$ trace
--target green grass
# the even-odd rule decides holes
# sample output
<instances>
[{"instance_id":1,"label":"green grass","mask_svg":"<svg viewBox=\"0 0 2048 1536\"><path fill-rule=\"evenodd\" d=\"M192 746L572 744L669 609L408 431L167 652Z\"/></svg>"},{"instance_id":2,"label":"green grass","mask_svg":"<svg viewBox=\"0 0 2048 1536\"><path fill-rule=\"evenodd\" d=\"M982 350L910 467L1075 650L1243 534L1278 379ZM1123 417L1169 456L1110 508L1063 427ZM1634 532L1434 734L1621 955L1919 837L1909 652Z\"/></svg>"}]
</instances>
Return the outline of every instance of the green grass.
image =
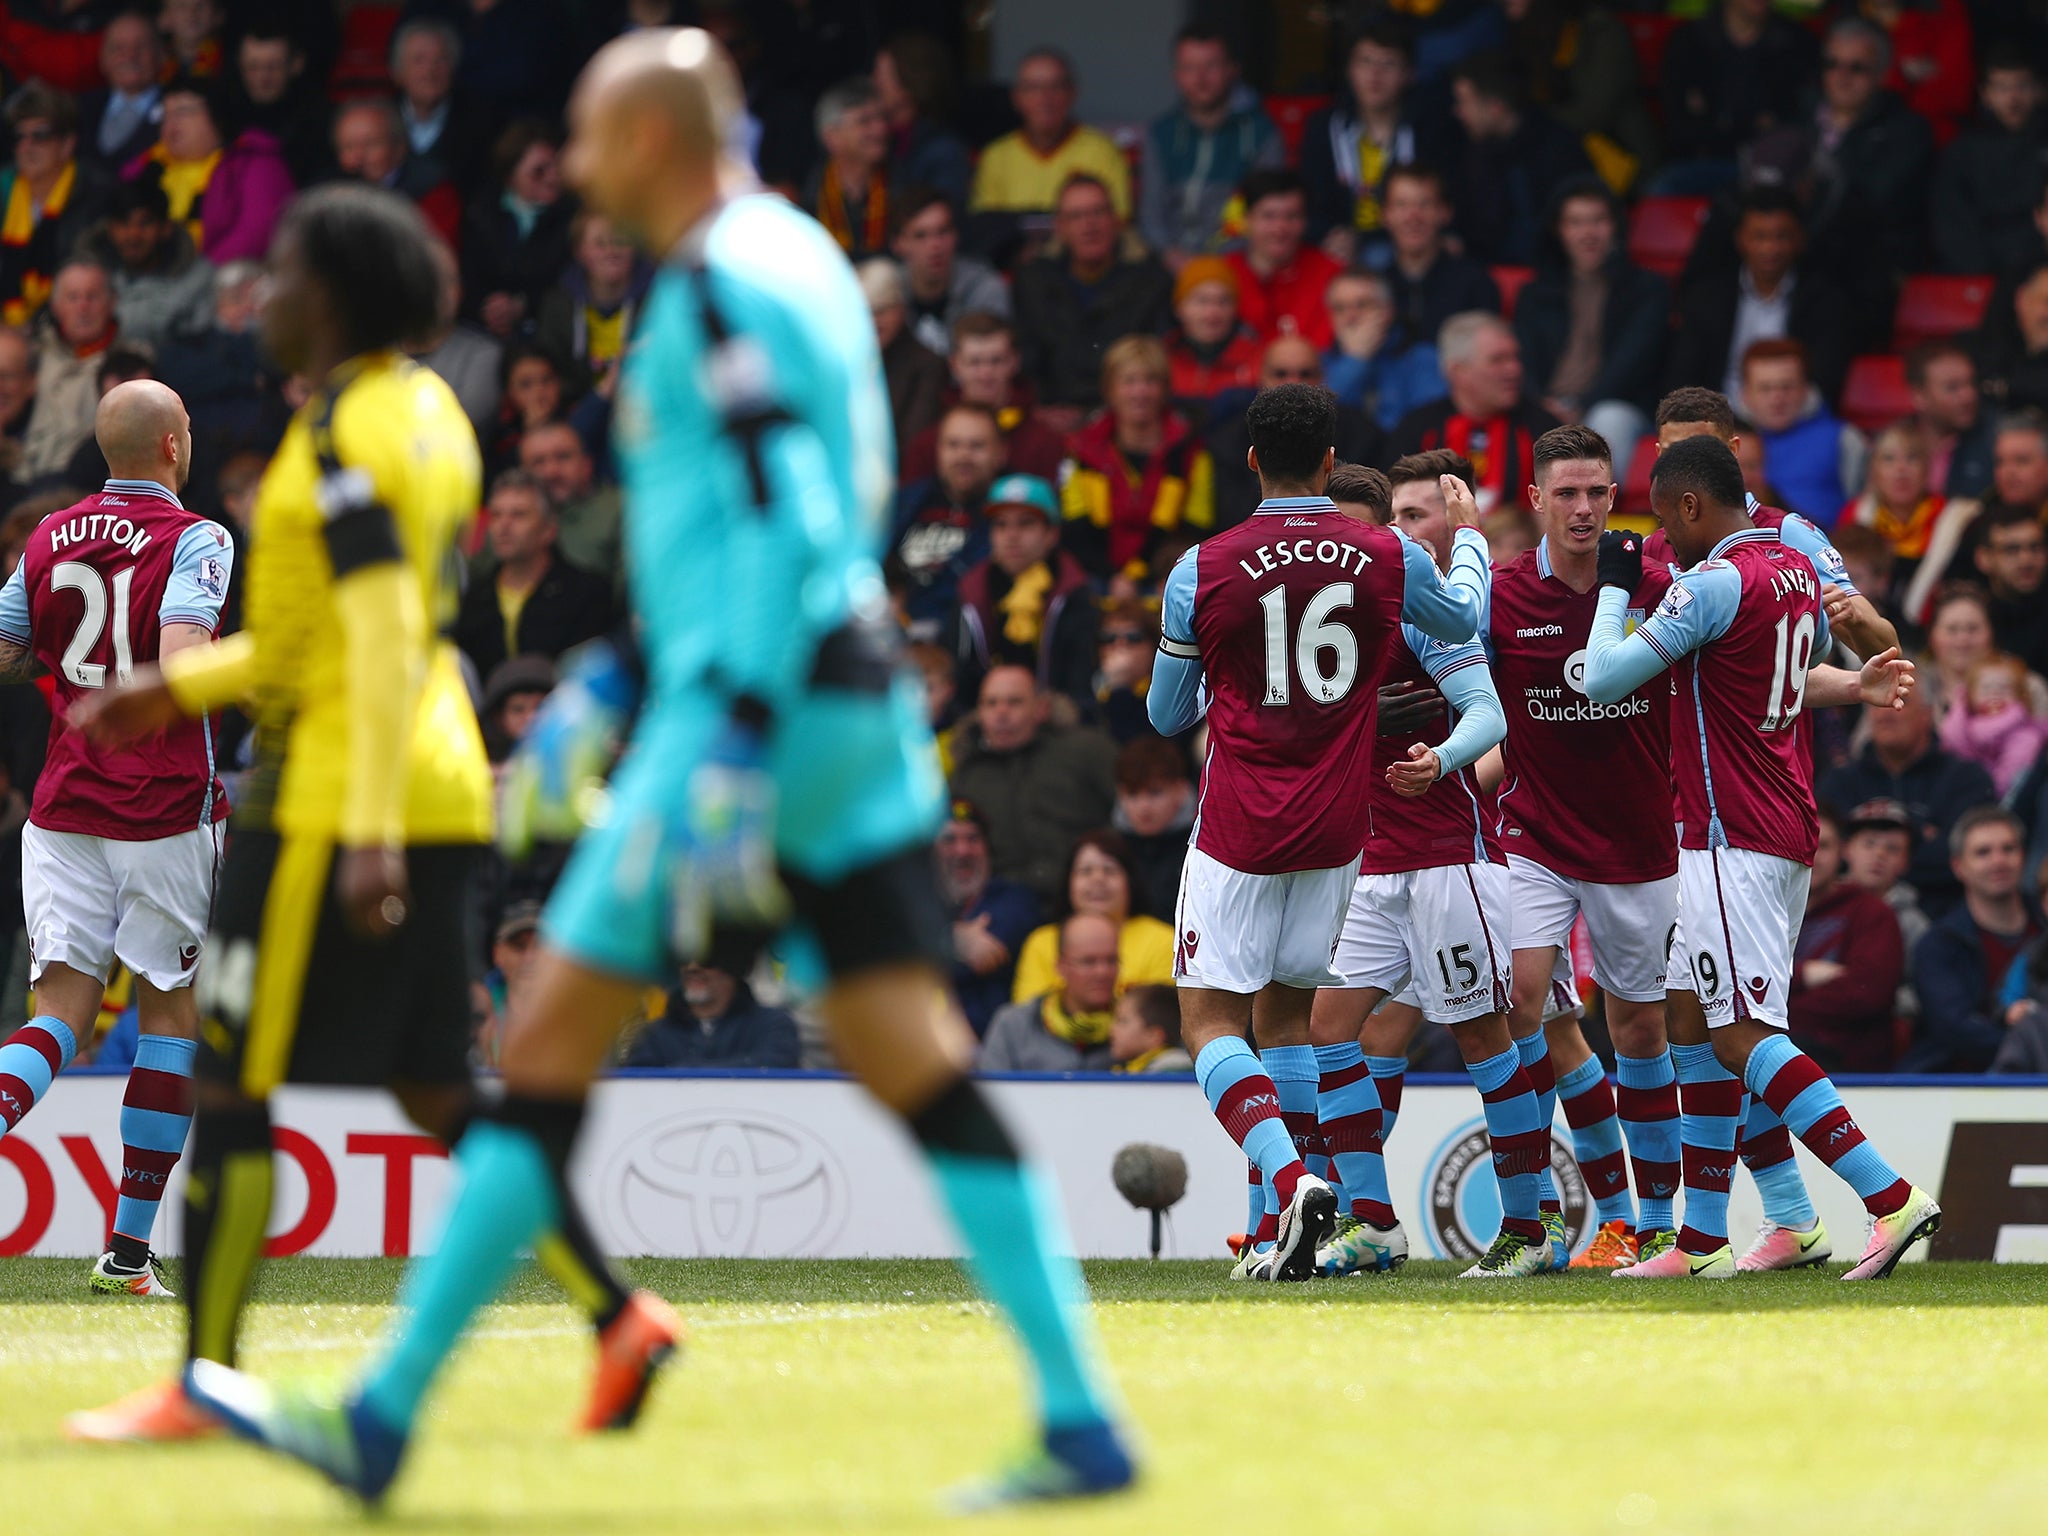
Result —
<instances>
[{"instance_id":1,"label":"green grass","mask_svg":"<svg viewBox=\"0 0 2048 1536\"><path fill-rule=\"evenodd\" d=\"M1633 1287L1594 1274L1482 1286L1454 1282L1451 1265L1415 1264L1398 1276L1277 1289L1228 1285L1222 1263L1091 1264L1102 1333L1145 1441L1148 1482L1135 1497L1018 1521L1031 1529L1177 1534L1311 1523L1350 1532L1655 1532L1667 1536L1833 1529L1976 1533L2038 1531L2048 1500L2048 1268L1910 1264L1885 1285L1842 1286L1828 1273ZM949 1264L884 1262L645 1262L632 1273L686 1308L695 1340L632 1436L581 1442L563 1432L580 1399L589 1346L578 1318L543 1278L523 1273L448 1375L379 1532L901 1532L952 1527L937 1511L937 1491L982 1469L1026 1432L1019 1376L1004 1334ZM177 1306L84 1300L78 1262L0 1262L0 1465L7 1536L143 1528L174 1533L357 1530L360 1513L313 1478L232 1443L140 1448L71 1447L56 1432L62 1412L104 1401L173 1368L183 1337ZM390 1312L397 1262L296 1260L267 1265L248 1321L245 1365L264 1374L338 1374L362 1357Z\"/></svg>"}]
</instances>

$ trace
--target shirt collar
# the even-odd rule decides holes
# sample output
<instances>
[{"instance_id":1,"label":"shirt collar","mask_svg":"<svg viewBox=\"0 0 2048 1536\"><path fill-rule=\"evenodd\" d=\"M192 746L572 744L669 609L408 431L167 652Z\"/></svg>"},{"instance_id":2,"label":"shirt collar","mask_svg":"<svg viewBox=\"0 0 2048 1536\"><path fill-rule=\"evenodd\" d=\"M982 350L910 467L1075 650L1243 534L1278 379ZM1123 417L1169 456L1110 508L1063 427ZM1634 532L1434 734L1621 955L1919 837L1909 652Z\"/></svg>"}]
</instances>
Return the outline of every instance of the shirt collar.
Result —
<instances>
[{"instance_id":1,"label":"shirt collar","mask_svg":"<svg viewBox=\"0 0 2048 1536\"><path fill-rule=\"evenodd\" d=\"M1334 502L1326 496L1305 496L1301 497L1275 497L1263 499L1252 515L1283 513L1292 514L1311 514L1335 512L1337 508Z\"/></svg>"},{"instance_id":2,"label":"shirt collar","mask_svg":"<svg viewBox=\"0 0 2048 1536\"><path fill-rule=\"evenodd\" d=\"M1775 296L1767 301L1758 294L1747 266L1739 268L1738 282L1740 295L1751 303L1775 305L1788 304L1796 285L1796 273L1788 272L1780 284Z\"/></svg>"},{"instance_id":3,"label":"shirt collar","mask_svg":"<svg viewBox=\"0 0 2048 1536\"><path fill-rule=\"evenodd\" d=\"M1740 544L1752 542L1778 542L1779 536L1775 529L1753 527L1735 532L1717 543L1709 553L1708 560L1720 559L1726 551Z\"/></svg>"},{"instance_id":4,"label":"shirt collar","mask_svg":"<svg viewBox=\"0 0 2048 1536\"><path fill-rule=\"evenodd\" d=\"M153 480L110 478L104 483L103 494L141 495L152 495L167 500L182 510L182 503L178 496L167 487Z\"/></svg>"},{"instance_id":5,"label":"shirt collar","mask_svg":"<svg viewBox=\"0 0 2048 1536\"><path fill-rule=\"evenodd\" d=\"M1541 536L1538 541L1535 549L1536 563L1540 578L1549 578L1554 573L1547 545L1547 536Z\"/></svg>"}]
</instances>

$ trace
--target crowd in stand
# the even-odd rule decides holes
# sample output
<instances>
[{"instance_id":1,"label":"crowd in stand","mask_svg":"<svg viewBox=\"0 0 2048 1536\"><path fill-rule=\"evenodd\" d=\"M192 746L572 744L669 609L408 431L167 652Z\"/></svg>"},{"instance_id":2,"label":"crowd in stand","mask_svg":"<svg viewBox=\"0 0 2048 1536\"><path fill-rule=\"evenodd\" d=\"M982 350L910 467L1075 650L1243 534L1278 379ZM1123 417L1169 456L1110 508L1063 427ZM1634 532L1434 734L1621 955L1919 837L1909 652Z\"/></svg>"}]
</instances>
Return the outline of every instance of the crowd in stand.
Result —
<instances>
[{"instance_id":1,"label":"crowd in stand","mask_svg":"<svg viewBox=\"0 0 2048 1536\"><path fill-rule=\"evenodd\" d=\"M414 351L451 384L478 431L487 491L468 540L469 584L454 628L495 760L517 745L567 649L614 626L625 574L607 440L613 387L652 268L618 229L577 207L558 170L563 101L580 59L620 26L691 22L713 29L738 60L748 92L744 155L827 228L855 264L880 345L900 462L885 563L954 794L934 855L956 917L957 980L992 1070L1184 1070L1171 997L1172 899L1195 802L1196 740L1160 740L1145 717L1160 584L1181 552L1255 506L1242 407L1264 385L1319 382L1339 399L1338 456L1375 466L1432 447L1466 454L1497 556L1527 547L1531 444L1553 424L1583 421L1613 444L1620 524L1648 528L1646 433L1663 392L1703 384L1730 396L1754 493L1820 523L1920 657L1921 695L1903 714L1814 722L1820 789L1831 816L1801 942L1794 1033L1832 1071L2048 1068L2048 946L2038 905L2048 832L2048 121L2037 9L1989 0L1871 0L1797 9L1751 0L1624 10L1593 0L1478 0L1322 6L1323 56L1283 76L1233 5L1189 7L1213 21L1158 40L1176 105L1150 123L1083 123L1075 65L1056 45L1027 51L999 83L972 71L964 7L784 0L421 0L399 7L167 0L154 12L99 0L16 0L0 16L7 163L0 178L0 555L10 567L35 521L100 483L92 413L111 383L154 375L180 391L195 421L193 506L244 532L264 463L309 385L270 368L255 332L262 258L278 215L300 188L351 177L410 197L444 243L445 319ZM817 1065L818 1038L730 970L696 967L650 1012L633 1064ZM480 926L479 1053L486 1061L553 865L499 869ZM0 690L7 800L19 813L48 723L32 690Z\"/></svg>"}]
</instances>

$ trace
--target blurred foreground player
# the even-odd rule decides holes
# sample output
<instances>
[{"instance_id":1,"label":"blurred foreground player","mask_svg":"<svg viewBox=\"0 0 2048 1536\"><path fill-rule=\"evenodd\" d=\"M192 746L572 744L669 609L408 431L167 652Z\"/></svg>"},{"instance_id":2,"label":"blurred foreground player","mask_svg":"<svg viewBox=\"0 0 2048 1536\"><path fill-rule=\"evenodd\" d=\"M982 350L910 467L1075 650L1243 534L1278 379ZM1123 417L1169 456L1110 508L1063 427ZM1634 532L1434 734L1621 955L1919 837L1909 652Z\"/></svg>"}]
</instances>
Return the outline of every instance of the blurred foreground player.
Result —
<instances>
[{"instance_id":1,"label":"blurred foreground player","mask_svg":"<svg viewBox=\"0 0 2048 1536\"><path fill-rule=\"evenodd\" d=\"M22 884L37 1015L0 1047L0 1136L13 1128L91 1035L116 961L135 976L140 1036L122 1105L122 1178L108 1245L88 1279L93 1291L170 1298L149 1250L158 1208L190 1126L198 1017L192 986L211 911L227 800L215 771L211 721L190 719L128 749L101 751L63 723L64 708L145 666L212 639L229 584L234 550L225 529L186 510L179 499L192 463L190 420L178 395L157 382L133 381L113 387L98 405L94 434L111 472L101 492L44 520L30 536L20 563L0 593L0 679L52 673L59 707L23 840Z\"/></svg>"},{"instance_id":2,"label":"blurred foreground player","mask_svg":"<svg viewBox=\"0 0 2048 1536\"><path fill-rule=\"evenodd\" d=\"M369 1501L395 1478L426 1388L478 1309L495 1295L525 1245L571 1207L564 1179L590 1086L641 989L709 949L714 925L769 931L796 915L834 978L821 1003L839 1053L923 1145L983 1287L1022 1335L1038 1384L1044 1441L1038 1453L967 1497L976 1507L1110 1492L1133 1478L1052 1197L968 1075L975 1041L945 987L951 940L928 852L943 803L918 688L896 665L878 556L892 449L870 317L841 255L816 224L756 186L727 150L742 102L731 62L701 30L647 30L608 44L587 70L573 99L569 171L590 203L665 257L624 372L618 407L633 599L646 645L646 702L602 825L581 840L548 908L525 997L510 1019L501 1062L506 1098L478 1115L456 1149L461 1183L436 1252L408 1275L405 1319L361 1384L336 1401L199 1365L191 1389L242 1434L310 1464ZM549 701L507 786L512 832L568 829L588 775L640 690L620 654L588 657Z\"/></svg>"}]
</instances>

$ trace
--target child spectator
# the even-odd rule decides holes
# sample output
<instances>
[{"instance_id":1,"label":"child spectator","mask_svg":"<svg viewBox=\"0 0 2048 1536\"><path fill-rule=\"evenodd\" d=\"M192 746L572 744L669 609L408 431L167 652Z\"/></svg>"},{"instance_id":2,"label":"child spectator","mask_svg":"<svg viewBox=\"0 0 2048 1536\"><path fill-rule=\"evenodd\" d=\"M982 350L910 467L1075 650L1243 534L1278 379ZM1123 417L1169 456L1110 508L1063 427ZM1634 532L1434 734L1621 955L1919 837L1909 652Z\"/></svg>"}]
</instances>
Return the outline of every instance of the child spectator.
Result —
<instances>
[{"instance_id":1,"label":"child spectator","mask_svg":"<svg viewBox=\"0 0 2048 1536\"><path fill-rule=\"evenodd\" d=\"M1989 771L2001 797L2033 766L2048 735L2048 724L2034 717L2028 705L2031 675L2021 659L1995 651L1970 666L1964 692L1949 703L1939 732L1944 749Z\"/></svg>"},{"instance_id":2,"label":"child spectator","mask_svg":"<svg viewBox=\"0 0 2048 1536\"><path fill-rule=\"evenodd\" d=\"M1110 1053L1114 1072L1126 1074L1193 1073L1193 1060L1182 1044L1178 996L1175 987L1149 984L1130 988L1117 1003L1110 1031Z\"/></svg>"}]
</instances>

